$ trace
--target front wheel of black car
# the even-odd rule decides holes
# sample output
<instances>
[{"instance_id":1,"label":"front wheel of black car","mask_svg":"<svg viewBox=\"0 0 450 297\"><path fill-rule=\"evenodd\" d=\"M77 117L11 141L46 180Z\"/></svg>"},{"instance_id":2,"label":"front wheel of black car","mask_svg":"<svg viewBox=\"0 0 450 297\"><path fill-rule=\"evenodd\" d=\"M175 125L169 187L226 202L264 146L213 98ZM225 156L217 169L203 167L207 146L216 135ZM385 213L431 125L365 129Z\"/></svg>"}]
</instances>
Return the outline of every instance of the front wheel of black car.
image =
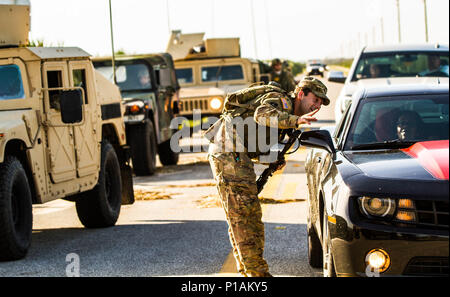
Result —
<instances>
[{"instance_id":1,"label":"front wheel of black car","mask_svg":"<svg viewBox=\"0 0 450 297\"><path fill-rule=\"evenodd\" d=\"M323 238L322 242L323 258L323 276L326 277L336 277L336 275L333 256L331 248L331 240L328 223L328 216L325 210L323 218Z\"/></svg>"},{"instance_id":2,"label":"front wheel of black car","mask_svg":"<svg viewBox=\"0 0 450 297\"><path fill-rule=\"evenodd\" d=\"M308 248L308 261L310 266L314 268L319 268L323 266L323 262L322 247L319 239L313 227L312 226L310 230L308 227L308 242L307 240Z\"/></svg>"},{"instance_id":3,"label":"front wheel of black car","mask_svg":"<svg viewBox=\"0 0 450 297\"><path fill-rule=\"evenodd\" d=\"M4 261L13 260L17 260L25 257L31 243L32 225L32 198L27 176L25 171L20 161L15 157L10 156L5 158L4 162L0 166L0 260Z\"/></svg>"}]
</instances>

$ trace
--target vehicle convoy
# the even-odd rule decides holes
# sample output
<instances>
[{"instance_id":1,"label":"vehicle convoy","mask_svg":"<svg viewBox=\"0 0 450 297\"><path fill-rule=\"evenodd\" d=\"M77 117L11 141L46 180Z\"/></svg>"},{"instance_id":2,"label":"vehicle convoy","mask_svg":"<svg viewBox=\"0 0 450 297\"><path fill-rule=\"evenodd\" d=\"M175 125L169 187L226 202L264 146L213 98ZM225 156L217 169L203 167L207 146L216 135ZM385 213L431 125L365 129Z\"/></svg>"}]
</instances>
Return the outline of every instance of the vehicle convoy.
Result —
<instances>
[{"instance_id":1,"label":"vehicle convoy","mask_svg":"<svg viewBox=\"0 0 450 297\"><path fill-rule=\"evenodd\" d=\"M430 44L424 44L420 45L405 45L364 47L354 59L343 88L342 88L335 105L335 117L336 123L338 123L347 105L351 103L351 98L356 89L360 87L375 85L386 86L395 84L435 83L448 83L449 71L449 50L448 45Z\"/></svg>"},{"instance_id":2,"label":"vehicle convoy","mask_svg":"<svg viewBox=\"0 0 450 297\"><path fill-rule=\"evenodd\" d=\"M308 208L307 223L309 264L314 267L323 266L324 276L382 276L386 275L421 276L449 276L449 92L448 85L417 85L389 86L380 88L371 87L356 92L350 105L331 136L329 131L333 129L304 132L300 138L300 144L314 148L309 150L305 164L308 188Z\"/></svg>"},{"instance_id":3,"label":"vehicle convoy","mask_svg":"<svg viewBox=\"0 0 450 297\"><path fill-rule=\"evenodd\" d=\"M0 19L7 20L8 29L0 26L0 235L0 260L11 260L23 258L29 249L32 231L32 204L41 204L60 198L75 202L78 216L82 224L87 227L105 227L115 225L122 205L134 203L134 197L128 148L126 141L120 92L117 87L94 70L89 54L78 48L70 47L64 48L26 47L28 32L26 25L30 23L29 6L0 5ZM8 28L14 28L13 33Z\"/></svg>"},{"instance_id":4,"label":"vehicle convoy","mask_svg":"<svg viewBox=\"0 0 450 297\"><path fill-rule=\"evenodd\" d=\"M173 56L178 80L181 87L180 94L180 115L188 120L182 126L197 130L203 127L205 130L212 122L207 119L212 116L217 117L221 114L224 100L227 94L245 88L255 82L263 81L268 82L270 78L270 67L261 61L241 57L240 52L239 38L216 38L203 40L204 33L183 34L179 31L173 31L168 43L167 50ZM194 118L194 110L199 110L200 116Z\"/></svg>"},{"instance_id":5,"label":"vehicle convoy","mask_svg":"<svg viewBox=\"0 0 450 297\"><path fill-rule=\"evenodd\" d=\"M125 107L125 121L127 140L131 148L131 153L133 169L136 175L153 175L156 170L156 154L159 155L160 162L164 165L177 165L179 155L170 148L170 140L175 131L169 127L171 122L178 112L178 105L179 87L172 58L167 52L159 54L152 54L129 56L121 56L115 59L115 74L113 70L111 58L93 58L94 67L112 82L116 81L117 85L120 89Z\"/></svg>"}]
</instances>

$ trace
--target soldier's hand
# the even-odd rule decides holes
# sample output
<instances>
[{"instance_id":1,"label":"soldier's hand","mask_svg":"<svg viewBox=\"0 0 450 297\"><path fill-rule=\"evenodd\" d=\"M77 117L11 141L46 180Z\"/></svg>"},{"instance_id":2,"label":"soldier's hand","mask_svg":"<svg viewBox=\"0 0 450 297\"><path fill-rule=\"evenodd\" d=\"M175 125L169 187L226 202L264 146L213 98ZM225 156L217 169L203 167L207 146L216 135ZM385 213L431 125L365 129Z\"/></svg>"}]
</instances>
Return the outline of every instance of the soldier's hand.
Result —
<instances>
[{"instance_id":1,"label":"soldier's hand","mask_svg":"<svg viewBox=\"0 0 450 297\"><path fill-rule=\"evenodd\" d=\"M313 116L320 110L318 109L315 110L300 117L297 122L298 125L306 124L310 125L312 121L313 122L317 121L317 119Z\"/></svg>"}]
</instances>

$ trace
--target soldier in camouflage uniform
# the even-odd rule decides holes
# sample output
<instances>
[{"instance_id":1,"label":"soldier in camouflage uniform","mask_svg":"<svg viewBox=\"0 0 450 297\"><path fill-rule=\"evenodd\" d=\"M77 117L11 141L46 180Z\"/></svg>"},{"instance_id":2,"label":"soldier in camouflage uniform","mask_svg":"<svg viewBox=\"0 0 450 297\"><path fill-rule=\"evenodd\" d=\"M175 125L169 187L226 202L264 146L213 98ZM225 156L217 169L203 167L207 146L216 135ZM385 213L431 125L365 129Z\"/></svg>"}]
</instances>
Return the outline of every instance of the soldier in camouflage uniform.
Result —
<instances>
[{"instance_id":1,"label":"soldier in camouflage uniform","mask_svg":"<svg viewBox=\"0 0 450 297\"><path fill-rule=\"evenodd\" d=\"M288 92L290 92L294 91L295 87L296 86L295 81L291 72L286 70L283 70L283 65L280 59L273 59L271 65L272 69L270 73L272 81L274 81L280 84L282 89L283 89Z\"/></svg>"},{"instance_id":2,"label":"soldier in camouflage uniform","mask_svg":"<svg viewBox=\"0 0 450 297\"><path fill-rule=\"evenodd\" d=\"M257 130L270 128L275 130L278 137L283 129L298 129L301 124L309 124L317 119L313 115L324 105L328 105L330 101L326 95L327 89L323 83L312 77L305 77L298 85L293 93L288 94L279 88L267 86L267 92L257 91L265 88L244 89L236 95L247 96L256 96L251 105L237 104L235 109L230 108L222 114L221 119L207 131L205 136L211 140L208 156L229 226L229 236L238 270L242 275L260 277L271 276L266 262L263 257L264 243L264 225L262 221L262 212L257 193L256 177L252 160L268 153L258 147L253 150L249 150L250 144L248 140L252 135L260 135ZM237 117L248 118L255 123L256 131L251 131L250 127L241 135L233 128L227 132L227 123ZM240 151L236 149L240 140L245 148Z\"/></svg>"}]
</instances>

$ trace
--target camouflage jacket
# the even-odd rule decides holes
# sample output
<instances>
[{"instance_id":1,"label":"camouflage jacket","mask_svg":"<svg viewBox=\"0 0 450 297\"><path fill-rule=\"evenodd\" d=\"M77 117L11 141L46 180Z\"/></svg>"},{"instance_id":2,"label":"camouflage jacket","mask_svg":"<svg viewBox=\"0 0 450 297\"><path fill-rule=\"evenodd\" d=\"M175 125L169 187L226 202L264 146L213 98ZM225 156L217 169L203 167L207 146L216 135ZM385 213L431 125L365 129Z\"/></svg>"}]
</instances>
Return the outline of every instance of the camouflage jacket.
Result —
<instances>
[{"instance_id":1,"label":"camouflage jacket","mask_svg":"<svg viewBox=\"0 0 450 297\"><path fill-rule=\"evenodd\" d=\"M281 74L276 74L275 71L271 71L271 80L276 82L280 84L283 89L288 92L291 92L295 90L296 84L294 79L291 73L287 71L283 70L282 69Z\"/></svg>"},{"instance_id":2,"label":"camouflage jacket","mask_svg":"<svg viewBox=\"0 0 450 297\"><path fill-rule=\"evenodd\" d=\"M243 113L238 117L234 117L226 113L222 115L220 120L216 123L207 131L205 135L211 142L214 147L210 152L214 153L221 152L246 152L250 158L256 158L270 153L270 147L278 143L282 134L284 129L298 128L297 122L299 117L293 114L294 109L293 104L293 100L285 94L275 92L271 92L259 96L260 105L255 110L250 109ZM259 160L264 163L270 163L276 161L276 156L271 155L269 160Z\"/></svg>"}]
</instances>

